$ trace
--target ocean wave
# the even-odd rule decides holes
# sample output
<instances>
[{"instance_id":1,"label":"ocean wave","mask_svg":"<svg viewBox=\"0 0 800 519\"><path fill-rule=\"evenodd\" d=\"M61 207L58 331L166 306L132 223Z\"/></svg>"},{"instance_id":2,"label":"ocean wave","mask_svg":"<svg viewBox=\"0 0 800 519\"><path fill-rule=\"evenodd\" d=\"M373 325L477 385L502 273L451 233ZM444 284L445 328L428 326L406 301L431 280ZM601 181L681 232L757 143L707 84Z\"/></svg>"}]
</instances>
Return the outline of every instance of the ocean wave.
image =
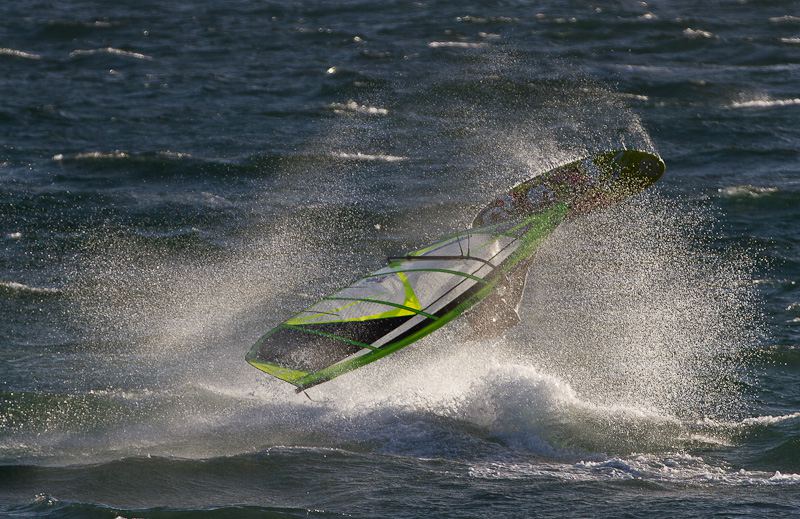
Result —
<instances>
[{"instance_id":1,"label":"ocean wave","mask_svg":"<svg viewBox=\"0 0 800 519\"><path fill-rule=\"evenodd\" d=\"M745 418L738 421L728 421L705 418L698 421L695 425L699 430L716 431L727 430L732 431L755 427L764 427L771 426L794 420L800 418L800 412L795 412L782 415L765 415Z\"/></svg>"},{"instance_id":2,"label":"ocean wave","mask_svg":"<svg viewBox=\"0 0 800 519\"><path fill-rule=\"evenodd\" d=\"M710 465L701 457L683 453L678 453L668 456L642 455L627 459L613 458L599 462L585 461L577 463L574 467L586 469L591 476L615 479L644 479L654 481L687 484L724 484L736 486L766 485L792 483L800 483L800 476L795 474L783 475L779 472L751 471L745 469L733 470L723 466Z\"/></svg>"},{"instance_id":3,"label":"ocean wave","mask_svg":"<svg viewBox=\"0 0 800 519\"><path fill-rule=\"evenodd\" d=\"M487 43L483 42L471 42L449 41L433 41L428 43L428 47L433 48L482 48L487 46Z\"/></svg>"},{"instance_id":4,"label":"ocean wave","mask_svg":"<svg viewBox=\"0 0 800 519\"><path fill-rule=\"evenodd\" d=\"M168 204L183 204L189 206L219 209L236 209L236 204L222 196L206 191L187 190L178 192L173 191L152 192L148 191L128 193L129 198L145 206ZM200 230L194 227L180 227L170 231L136 233L140 235L151 238L200 238L205 234Z\"/></svg>"},{"instance_id":5,"label":"ocean wave","mask_svg":"<svg viewBox=\"0 0 800 519\"><path fill-rule=\"evenodd\" d=\"M100 171L106 170L117 172L122 168L146 175L159 175L182 174L190 168L193 175L255 175L262 176L271 172L285 170L296 165L301 166L330 163L332 157L351 160L369 160L391 162L408 159L391 155L341 152L342 153L298 154L256 154L235 158L224 158L202 157L185 152L166 150L155 151L103 150L87 151L58 153L52 156L51 160L65 167L65 175L68 168L77 167L83 172L87 170Z\"/></svg>"},{"instance_id":6,"label":"ocean wave","mask_svg":"<svg viewBox=\"0 0 800 519\"><path fill-rule=\"evenodd\" d=\"M125 57L142 60L153 60L153 57L142 53L111 47L103 47L105 48L89 49L77 49L70 52L69 56L74 57L87 56L99 54L106 54Z\"/></svg>"},{"instance_id":7,"label":"ocean wave","mask_svg":"<svg viewBox=\"0 0 800 519\"><path fill-rule=\"evenodd\" d=\"M51 295L60 294L61 290L53 288L39 287L30 286L22 283L11 281L0 281L0 295L4 292L13 295Z\"/></svg>"},{"instance_id":8,"label":"ocean wave","mask_svg":"<svg viewBox=\"0 0 800 519\"><path fill-rule=\"evenodd\" d=\"M273 518L342 517L344 514L330 513L320 509L285 506L222 505L194 508L172 508L160 506L149 508L128 508L117 506L112 506L101 503L62 500L47 494L37 494L31 502L6 508L0 508L4 512L10 511L12 517L49 517L53 518L70 517L98 517L120 519L135 519L143 517L179 518L188 517L201 517L205 519L223 519L234 517L245 519L256 518ZM136 460L131 460L131 470L138 468ZM154 493L159 494L154 485Z\"/></svg>"},{"instance_id":9,"label":"ocean wave","mask_svg":"<svg viewBox=\"0 0 800 519\"><path fill-rule=\"evenodd\" d=\"M424 391L414 395L405 395L402 402L387 401L382 412L367 416L370 426L361 432L372 442L388 434L383 449L389 453L421 457L442 456L444 452L454 452L469 456L476 451L520 452L552 460L576 460L604 452L620 453L661 451L677 445L698 444L687 435L688 429L681 420L656 410L618 404L604 405L586 399L564 380L540 371L534 367L502 362L477 362L470 354L475 345L463 344L465 351L456 353L447 362L457 366L466 375L462 378L424 386ZM404 386L415 387L414 382L428 375L426 369L436 369L432 366L418 369L404 380ZM395 422L401 409L405 424L403 434L398 435L395 426L389 424L389 415ZM492 438L492 445L484 444L480 438ZM476 377L472 370L483 369L482 375Z\"/></svg>"},{"instance_id":10,"label":"ocean wave","mask_svg":"<svg viewBox=\"0 0 800 519\"><path fill-rule=\"evenodd\" d=\"M800 44L800 37L783 37L779 39L782 43L793 44Z\"/></svg>"},{"instance_id":11,"label":"ocean wave","mask_svg":"<svg viewBox=\"0 0 800 519\"><path fill-rule=\"evenodd\" d=\"M455 17L457 22L468 23L482 24L489 23L514 23L520 20L518 18L503 16L478 16L467 15Z\"/></svg>"},{"instance_id":12,"label":"ocean wave","mask_svg":"<svg viewBox=\"0 0 800 519\"><path fill-rule=\"evenodd\" d=\"M109 151L97 150L69 153L57 153L50 159L64 168L58 175L75 176L82 179L88 171L103 173L108 172L115 175L124 170L132 174L153 177L160 177L185 174L218 176L243 175L262 175L266 172L281 167L287 160L292 161L292 157L256 155L239 159L213 158L197 157L190 153L169 150L147 151L114 150Z\"/></svg>"},{"instance_id":13,"label":"ocean wave","mask_svg":"<svg viewBox=\"0 0 800 519\"><path fill-rule=\"evenodd\" d=\"M800 23L800 16L788 15L784 15L782 16L770 17L769 20L771 23L784 24Z\"/></svg>"},{"instance_id":14,"label":"ocean wave","mask_svg":"<svg viewBox=\"0 0 800 519\"><path fill-rule=\"evenodd\" d=\"M389 113L388 109L380 107L376 107L365 105L359 105L355 100L350 100L345 103L332 103L328 106L337 113L341 113L350 112L369 115L386 115Z\"/></svg>"},{"instance_id":15,"label":"ocean wave","mask_svg":"<svg viewBox=\"0 0 800 519\"><path fill-rule=\"evenodd\" d=\"M34 60L40 60L42 56L38 53L28 52L10 48L0 48L0 56L7 56L25 59Z\"/></svg>"},{"instance_id":16,"label":"ocean wave","mask_svg":"<svg viewBox=\"0 0 800 519\"><path fill-rule=\"evenodd\" d=\"M730 186L717 189L721 196L731 198L744 197L757 198L771 195L772 194L778 192L778 188L772 187L767 187L748 185L739 185L735 186Z\"/></svg>"},{"instance_id":17,"label":"ocean wave","mask_svg":"<svg viewBox=\"0 0 800 519\"><path fill-rule=\"evenodd\" d=\"M747 425L772 425L795 419L800 418L800 412L790 413L790 414L775 416L769 415L746 418L741 421L742 424Z\"/></svg>"},{"instance_id":18,"label":"ocean wave","mask_svg":"<svg viewBox=\"0 0 800 519\"><path fill-rule=\"evenodd\" d=\"M731 103L730 108L764 108L788 106L800 105L800 98L778 99L772 99L766 96L762 96L757 98L743 101L738 101Z\"/></svg>"},{"instance_id":19,"label":"ocean wave","mask_svg":"<svg viewBox=\"0 0 800 519\"><path fill-rule=\"evenodd\" d=\"M91 29L95 28L106 29L120 26L122 23L106 20L94 20L90 21L70 20L51 20L46 23L46 27L50 29Z\"/></svg>"},{"instance_id":20,"label":"ocean wave","mask_svg":"<svg viewBox=\"0 0 800 519\"><path fill-rule=\"evenodd\" d=\"M408 157L385 154L368 154L360 152L351 153L347 152L334 152L330 155L341 159L363 161L373 161L392 162L396 162L408 160Z\"/></svg>"},{"instance_id":21,"label":"ocean wave","mask_svg":"<svg viewBox=\"0 0 800 519\"><path fill-rule=\"evenodd\" d=\"M622 92L615 94L621 98L644 102L649 101L649 97L645 95L630 93Z\"/></svg>"},{"instance_id":22,"label":"ocean wave","mask_svg":"<svg viewBox=\"0 0 800 519\"><path fill-rule=\"evenodd\" d=\"M159 151L152 153L132 153L120 150L116 150L108 152L98 151L82 152L71 154L57 154L52 157L52 161L61 162L84 161L92 161L121 160L134 158L137 159L145 159L154 157L162 159L173 160L178 160L192 158L191 154L187 153L168 151Z\"/></svg>"},{"instance_id":23,"label":"ocean wave","mask_svg":"<svg viewBox=\"0 0 800 519\"><path fill-rule=\"evenodd\" d=\"M652 74L659 74L674 79L676 75L680 75L691 81L696 77L698 67L690 65L680 65L676 64L664 65L608 63L602 66L612 70L621 70L629 72L636 72ZM800 63L762 64L709 64L707 63L703 65L703 70L713 74L718 74L735 73L745 71L782 72L791 72L800 70Z\"/></svg>"},{"instance_id":24,"label":"ocean wave","mask_svg":"<svg viewBox=\"0 0 800 519\"><path fill-rule=\"evenodd\" d=\"M721 484L736 486L771 485L795 484L800 483L800 475L765 471L734 470L721 466L710 465L700 456L677 452L664 455L643 454L630 457L614 457L598 460L583 460L573 464L502 462L494 462L474 464L469 469L470 476L486 479L508 479L512 480L545 478L569 481L626 480L641 480L667 483L696 485Z\"/></svg>"},{"instance_id":25,"label":"ocean wave","mask_svg":"<svg viewBox=\"0 0 800 519\"><path fill-rule=\"evenodd\" d=\"M779 471L776 471L769 479L770 482L779 483L800 483L800 474L783 474Z\"/></svg>"},{"instance_id":26,"label":"ocean wave","mask_svg":"<svg viewBox=\"0 0 800 519\"><path fill-rule=\"evenodd\" d=\"M682 31L684 37L691 39L708 39L715 38L715 35L711 32L700 29L687 28Z\"/></svg>"},{"instance_id":27,"label":"ocean wave","mask_svg":"<svg viewBox=\"0 0 800 519\"><path fill-rule=\"evenodd\" d=\"M129 153L118 150L108 152L95 151L89 152L82 152L70 155L61 154L57 154L52 157L52 160L58 162L89 160L106 160L125 159L130 157Z\"/></svg>"}]
</instances>

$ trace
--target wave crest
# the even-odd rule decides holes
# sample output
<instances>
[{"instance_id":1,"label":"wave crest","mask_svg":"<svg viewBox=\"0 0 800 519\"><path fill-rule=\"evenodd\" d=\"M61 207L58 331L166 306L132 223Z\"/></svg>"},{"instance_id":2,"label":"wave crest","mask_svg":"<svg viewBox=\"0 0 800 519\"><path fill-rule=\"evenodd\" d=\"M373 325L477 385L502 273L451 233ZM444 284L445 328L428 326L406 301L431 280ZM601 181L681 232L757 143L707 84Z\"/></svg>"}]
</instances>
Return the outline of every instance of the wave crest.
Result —
<instances>
[{"instance_id":1,"label":"wave crest","mask_svg":"<svg viewBox=\"0 0 800 519\"><path fill-rule=\"evenodd\" d=\"M0 281L0 295L4 292L14 295L49 295L60 294L61 290L55 288L39 287L32 286L17 282L11 281Z\"/></svg>"},{"instance_id":2,"label":"wave crest","mask_svg":"<svg viewBox=\"0 0 800 519\"><path fill-rule=\"evenodd\" d=\"M774 187L748 185L742 185L730 186L717 189L721 196L731 198L739 198L743 197L756 198L764 197L778 192L778 188Z\"/></svg>"},{"instance_id":3,"label":"wave crest","mask_svg":"<svg viewBox=\"0 0 800 519\"><path fill-rule=\"evenodd\" d=\"M779 107L800 105L800 98L778 99L773 99L767 96L762 96L752 99L740 101L736 101L730 104L730 108L764 108Z\"/></svg>"},{"instance_id":4,"label":"wave crest","mask_svg":"<svg viewBox=\"0 0 800 519\"><path fill-rule=\"evenodd\" d=\"M104 54L124 57L142 60L150 61L154 59L152 56L133 51L130 51L109 46L109 47L90 49L77 49L72 51L69 55L71 58L85 56L90 56L100 54Z\"/></svg>"},{"instance_id":5,"label":"wave crest","mask_svg":"<svg viewBox=\"0 0 800 519\"><path fill-rule=\"evenodd\" d=\"M0 56L7 56L25 59L34 60L40 60L42 56L38 53L28 52L10 48L0 48Z\"/></svg>"}]
</instances>

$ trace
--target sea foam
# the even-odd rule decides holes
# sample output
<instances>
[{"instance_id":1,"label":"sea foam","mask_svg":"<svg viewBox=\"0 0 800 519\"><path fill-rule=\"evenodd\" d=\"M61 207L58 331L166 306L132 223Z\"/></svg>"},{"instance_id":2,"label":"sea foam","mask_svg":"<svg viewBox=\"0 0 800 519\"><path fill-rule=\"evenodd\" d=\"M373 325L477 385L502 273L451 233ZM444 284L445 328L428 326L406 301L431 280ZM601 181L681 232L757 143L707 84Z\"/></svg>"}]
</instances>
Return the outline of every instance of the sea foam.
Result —
<instances>
[{"instance_id":1,"label":"sea foam","mask_svg":"<svg viewBox=\"0 0 800 519\"><path fill-rule=\"evenodd\" d=\"M730 106L732 108L763 108L782 107L800 105L800 98L777 99L773 99L767 96L762 96L752 99L732 102Z\"/></svg>"},{"instance_id":2,"label":"sea foam","mask_svg":"<svg viewBox=\"0 0 800 519\"><path fill-rule=\"evenodd\" d=\"M0 55L15 57L24 59L35 60L40 60L42 56L38 53L28 52L10 48L0 48Z\"/></svg>"},{"instance_id":3,"label":"sea foam","mask_svg":"<svg viewBox=\"0 0 800 519\"><path fill-rule=\"evenodd\" d=\"M106 54L125 57L142 60L153 60L153 57L139 52L125 50L109 46L109 47L90 49L77 49L70 52L69 56L74 57L87 56L99 54Z\"/></svg>"}]
</instances>

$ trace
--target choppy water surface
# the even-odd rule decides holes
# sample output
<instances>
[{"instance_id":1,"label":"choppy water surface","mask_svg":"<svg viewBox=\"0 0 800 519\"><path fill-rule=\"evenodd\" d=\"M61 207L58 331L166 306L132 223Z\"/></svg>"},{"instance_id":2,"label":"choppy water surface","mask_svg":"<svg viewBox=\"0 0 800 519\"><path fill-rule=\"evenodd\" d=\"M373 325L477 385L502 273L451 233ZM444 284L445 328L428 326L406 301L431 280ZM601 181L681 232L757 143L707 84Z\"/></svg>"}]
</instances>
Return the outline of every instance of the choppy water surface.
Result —
<instances>
[{"instance_id":1,"label":"choppy water surface","mask_svg":"<svg viewBox=\"0 0 800 519\"><path fill-rule=\"evenodd\" d=\"M16 517L416 517L559 516L563 515L780 516L800 513L800 168L800 9L796 2L460 2L193 2L55 2L31 0L0 5L0 513ZM471 342L457 323L414 347L309 391L312 401L244 364L243 356L256 337L299 307L377 267L385 258L467 225L487 197L548 168L597 150L621 146L656 150L669 166L658 188L617 208L562 226L540 251L522 307L523 323L501 339Z\"/></svg>"}]
</instances>

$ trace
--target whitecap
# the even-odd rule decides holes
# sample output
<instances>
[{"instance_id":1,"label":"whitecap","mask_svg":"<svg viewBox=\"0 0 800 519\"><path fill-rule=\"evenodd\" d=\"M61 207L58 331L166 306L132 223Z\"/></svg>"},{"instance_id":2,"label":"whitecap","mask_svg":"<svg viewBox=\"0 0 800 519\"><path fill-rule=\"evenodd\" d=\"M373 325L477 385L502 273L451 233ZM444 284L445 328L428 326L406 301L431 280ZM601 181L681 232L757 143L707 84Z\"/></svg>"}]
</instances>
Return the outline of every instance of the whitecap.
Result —
<instances>
[{"instance_id":1,"label":"whitecap","mask_svg":"<svg viewBox=\"0 0 800 519\"><path fill-rule=\"evenodd\" d=\"M468 15L456 17L456 21L461 22L484 23L488 22L488 19L484 17Z\"/></svg>"},{"instance_id":2,"label":"whitecap","mask_svg":"<svg viewBox=\"0 0 800 519\"><path fill-rule=\"evenodd\" d=\"M732 108L763 108L778 107L800 105L800 98L778 99L772 99L766 96L763 96L750 100L733 102L730 106Z\"/></svg>"},{"instance_id":3,"label":"whitecap","mask_svg":"<svg viewBox=\"0 0 800 519\"><path fill-rule=\"evenodd\" d=\"M790 484L800 483L800 474L783 474L779 472L750 471L745 469L733 470L727 467L710 465L701 457L683 453L672 453L663 455L640 454L629 457L613 457L596 460L581 460L574 464L502 462L478 463L470 467L469 472L471 476L486 479L517 479L544 478L568 481L625 480L640 480L670 483L705 485L710 482L734 486Z\"/></svg>"},{"instance_id":4,"label":"whitecap","mask_svg":"<svg viewBox=\"0 0 800 519\"><path fill-rule=\"evenodd\" d=\"M743 419L741 423L747 425L772 425L794 419L800 418L800 412L790 413L790 414L775 416L769 415L747 418Z\"/></svg>"},{"instance_id":5,"label":"whitecap","mask_svg":"<svg viewBox=\"0 0 800 519\"><path fill-rule=\"evenodd\" d=\"M117 150L110 152L103 152L99 151L83 152L72 155L57 154L52 157L52 160L59 162L70 160L92 160L115 159L122 159L129 158L129 153L124 151Z\"/></svg>"},{"instance_id":6,"label":"whitecap","mask_svg":"<svg viewBox=\"0 0 800 519\"><path fill-rule=\"evenodd\" d=\"M800 37L784 37L779 39L782 43L791 44L800 44Z\"/></svg>"},{"instance_id":7,"label":"whitecap","mask_svg":"<svg viewBox=\"0 0 800 519\"><path fill-rule=\"evenodd\" d=\"M169 151L168 149L164 151L158 151L157 154L159 157L171 159L179 159L192 158L192 155L189 153Z\"/></svg>"},{"instance_id":8,"label":"whitecap","mask_svg":"<svg viewBox=\"0 0 800 519\"><path fill-rule=\"evenodd\" d=\"M24 59L35 60L41 60L41 55L36 53L28 52L10 48L0 48L0 55L15 57Z\"/></svg>"},{"instance_id":9,"label":"whitecap","mask_svg":"<svg viewBox=\"0 0 800 519\"><path fill-rule=\"evenodd\" d=\"M6 238L9 239L16 240L21 238L22 237L22 233L20 232L12 232L6 234Z\"/></svg>"},{"instance_id":10,"label":"whitecap","mask_svg":"<svg viewBox=\"0 0 800 519\"><path fill-rule=\"evenodd\" d=\"M34 496L33 504L44 504L48 506L53 506L59 503L58 499L43 493L39 493Z\"/></svg>"},{"instance_id":11,"label":"whitecap","mask_svg":"<svg viewBox=\"0 0 800 519\"><path fill-rule=\"evenodd\" d=\"M90 151L71 154L58 153L52 156L52 160L57 162L70 161L79 161L83 160L87 161L96 160L119 160L132 158L139 158L146 159L154 155L160 159L175 160L189 159L193 156L188 153L165 150L155 152L133 153L121 150L116 150L112 151Z\"/></svg>"},{"instance_id":12,"label":"whitecap","mask_svg":"<svg viewBox=\"0 0 800 519\"><path fill-rule=\"evenodd\" d=\"M0 290L6 290L13 293L28 294L57 294L61 291L53 288L37 287L30 286L22 283L11 281L0 281Z\"/></svg>"},{"instance_id":13,"label":"whitecap","mask_svg":"<svg viewBox=\"0 0 800 519\"><path fill-rule=\"evenodd\" d=\"M433 48L481 48L486 46L487 44L483 42L469 42L447 41L433 41L428 43L428 47Z\"/></svg>"},{"instance_id":14,"label":"whitecap","mask_svg":"<svg viewBox=\"0 0 800 519\"><path fill-rule=\"evenodd\" d=\"M745 418L739 421L732 421L716 420L709 418L705 418L696 422L696 425L704 429L722 429L733 430L758 426L769 426L800 418L800 411L782 415L765 415Z\"/></svg>"},{"instance_id":15,"label":"whitecap","mask_svg":"<svg viewBox=\"0 0 800 519\"><path fill-rule=\"evenodd\" d=\"M502 16L494 16L486 17L478 16L466 15L464 16L455 17L457 22L483 24L488 22L499 23L513 23L519 20L518 18Z\"/></svg>"},{"instance_id":16,"label":"whitecap","mask_svg":"<svg viewBox=\"0 0 800 519\"><path fill-rule=\"evenodd\" d=\"M772 23L800 23L800 16L786 15L782 16L770 17L769 20Z\"/></svg>"},{"instance_id":17,"label":"whitecap","mask_svg":"<svg viewBox=\"0 0 800 519\"><path fill-rule=\"evenodd\" d=\"M774 187L767 187L748 185L735 185L717 189L722 196L731 198L738 197L747 197L756 198L766 196L774 193L778 191L778 189Z\"/></svg>"},{"instance_id":18,"label":"whitecap","mask_svg":"<svg viewBox=\"0 0 800 519\"><path fill-rule=\"evenodd\" d=\"M800 483L800 474L793 474L795 473L787 474L783 474L779 471L776 471L774 475L768 479L772 482L779 482Z\"/></svg>"},{"instance_id":19,"label":"whitecap","mask_svg":"<svg viewBox=\"0 0 800 519\"><path fill-rule=\"evenodd\" d=\"M70 52L69 57L77 57L86 55L107 54L120 56L143 60L153 60L153 57L145 54L112 47L104 47L106 48L88 49L77 49Z\"/></svg>"},{"instance_id":20,"label":"whitecap","mask_svg":"<svg viewBox=\"0 0 800 519\"><path fill-rule=\"evenodd\" d=\"M686 37L692 39L697 39L701 38L708 39L715 37L713 33L701 29L685 28L682 34Z\"/></svg>"},{"instance_id":21,"label":"whitecap","mask_svg":"<svg viewBox=\"0 0 800 519\"><path fill-rule=\"evenodd\" d=\"M332 103L328 106L333 109L337 113L341 113L350 112L371 115L386 115L389 113L388 109L380 107L375 107L367 105L359 105L355 100L350 100L346 103Z\"/></svg>"},{"instance_id":22,"label":"whitecap","mask_svg":"<svg viewBox=\"0 0 800 519\"><path fill-rule=\"evenodd\" d=\"M644 102L649 101L649 97L645 95L630 93L621 92L617 94L620 97L637 101L642 101Z\"/></svg>"},{"instance_id":23,"label":"whitecap","mask_svg":"<svg viewBox=\"0 0 800 519\"><path fill-rule=\"evenodd\" d=\"M726 447L730 447L734 445L727 439L707 434L697 433L691 433L688 437L692 442L704 444L711 446Z\"/></svg>"},{"instance_id":24,"label":"whitecap","mask_svg":"<svg viewBox=\"0 0 800 519\"><path fill-rule=\"evenodd\" d=\"M342 152L335 152L331 154L338 158L351 160L370 161L374 161L395 162L407 160L409 157L384 154L367 154L359 152L354 153Z\"/></svg>"}]
</instances>

